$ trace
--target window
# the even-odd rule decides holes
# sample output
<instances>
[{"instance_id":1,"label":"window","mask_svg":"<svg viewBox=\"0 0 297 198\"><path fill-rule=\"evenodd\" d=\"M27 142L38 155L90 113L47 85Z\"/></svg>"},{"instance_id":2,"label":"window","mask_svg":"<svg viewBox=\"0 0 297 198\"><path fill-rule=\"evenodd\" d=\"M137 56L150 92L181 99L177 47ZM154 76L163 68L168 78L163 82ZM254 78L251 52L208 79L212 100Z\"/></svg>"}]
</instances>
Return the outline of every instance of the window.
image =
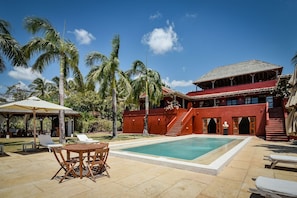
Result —
<instances>
[{"instance_id":1,"label":"window","mask_svg":"<svg viewBox=\"0 0 297 198\"><path fill-rule=\"evenodd\" d=\"M228 99L227 102L227 106L236 105L237 105L237 99L233 98L234 99Z\"/></svg>"},{"instance_id":2,"label":"window","mask_svg":"<svg viewBox=\"0 0 297 198\"><path fill-rule=\"evenodd\" d=\"M253 97L251 103L252 104L258 104L258 98L257 97Z\"/></svg>"},{"instance_id":3,"label":"window","mask_svg":"<svg viewBox=\"0 0 297 198\"><path fill-rule=\"evenodd\" d=\"M266 102L268 102L268 106L269 108L273 108L273 97L272 96L268 96L267 98L266 96Z\"/></svg>"},{"instance_id":4,"label":"window","mask_svg":"<svg viewBox=\"0 0 297 198\"><path fill-rule=\"evenodd\" d=\"M245 100L245 104L258 104L259 102L258 97L246 97Z\"/></svg>"},{"instance_id":5,"label":"window","mask_svg":"<svg viewBox=\"0 0 297 198\"><path fill-rule=\"evenodd\" d=\"M251 104L251 97L246 97L245 100L245 104Z\"/></svg>"}]
</instances>

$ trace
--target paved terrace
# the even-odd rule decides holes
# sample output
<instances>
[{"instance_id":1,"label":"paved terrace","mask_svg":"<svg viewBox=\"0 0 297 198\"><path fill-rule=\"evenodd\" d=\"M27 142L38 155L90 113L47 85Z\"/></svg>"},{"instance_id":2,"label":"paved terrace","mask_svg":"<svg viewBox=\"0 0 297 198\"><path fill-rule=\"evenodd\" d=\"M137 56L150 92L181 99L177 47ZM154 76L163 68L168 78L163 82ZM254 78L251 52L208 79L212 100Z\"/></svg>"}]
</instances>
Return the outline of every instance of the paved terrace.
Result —
<instances>
[{"instance_id":1,"label":"paved terrace","mask_svg":"<svg viewBox=\"0 0 297 198\"><path fill-rule=\"evenodd\" d=\"M144 197L173 198L179 198L183 197L192 198L219 198L217 197L235 198L260 197L251 194L248 189L255 186L251 178L256 177L261 175L270 177L297 181L297 165L280 164L274 169L264 168L270 161L263 160L263 156L272 153L278 153L297 156L297 146L293 145L289 142L270 142L254 137L248 143L217 176L204 174L145 163L127 159L109 156L108 163L111 167L109 170L111 177L101 177L96 179L96 184L88 178L78 179L69 179L60 184L57 180L50 180L59 167L52 153L47 152L31 153L26 155L15 153L6 153L10 156L0 157L0 197L64 197L80 198L81 197L105 197L109 198L119 197L140 198Z\"/></svg>"}]
</instances>

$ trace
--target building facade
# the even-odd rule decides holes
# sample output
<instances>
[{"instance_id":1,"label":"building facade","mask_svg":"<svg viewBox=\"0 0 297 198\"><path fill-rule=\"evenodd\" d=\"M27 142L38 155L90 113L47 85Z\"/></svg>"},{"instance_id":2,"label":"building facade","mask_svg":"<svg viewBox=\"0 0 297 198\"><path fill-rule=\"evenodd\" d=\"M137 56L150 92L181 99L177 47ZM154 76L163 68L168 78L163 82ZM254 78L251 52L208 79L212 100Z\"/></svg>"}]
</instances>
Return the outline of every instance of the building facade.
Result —
<instances>
[{"instance_id":1,"label":"building facade","mask_svg":"<svg viewBox=\"0 0 297 198\"><path fill-rule=\"evenodd\" d=\"M149 133L156 134L172 135L173 136L189 134L208 134L241 135L253 135L266 137L268 139L286 139L284 128L284 120L285 114L283 106L283 98L276 95L275 92L281 77L283 67L257 60L253 60L229 65L217 67L194 82L197 90L186 94L179 93L167 88L163 88L163 93L164 97L159 108L150 109L149 116ZM143 124L144 110L136 111L125 111L123 116L124 120L123 133L140 133L143 129ZM224 122L228 123L228 128L222 126Z\"/></svg>"}]
</instances>

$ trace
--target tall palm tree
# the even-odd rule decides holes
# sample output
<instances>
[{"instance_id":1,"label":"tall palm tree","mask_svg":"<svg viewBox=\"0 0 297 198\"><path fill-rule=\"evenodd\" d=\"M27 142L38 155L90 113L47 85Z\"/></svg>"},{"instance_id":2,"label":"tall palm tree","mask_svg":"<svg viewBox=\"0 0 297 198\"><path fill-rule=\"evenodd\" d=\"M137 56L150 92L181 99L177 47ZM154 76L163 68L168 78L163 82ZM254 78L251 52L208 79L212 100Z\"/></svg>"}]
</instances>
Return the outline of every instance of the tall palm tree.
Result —
<instances>
[{"instance_id":1,"label":"tall palm tree","mask_svg":"<svg viewBox=\"0 0 297 198\"><path fill-rule=\"evenodd\" d=\"M21 47L18 43L12 36L9 31L10 25L7 21L0 19L0 69L0 73L4 71L6 67L5 63L4 58L1 54L2 54L12 62L12 65L17 66L26 66L26 61L22 54Z\"/></svg>"},{"instance_id":2,"label":"tall palm tree","mask_svg":"<svg viewBox=\"0 0 297 198\"><path fill-rule=\"evenodd\" d=\"M32 91L31 95L34 95L41 98L42 99L46 99L48 97L49 91L49 90L52 85L49 81L48 83L45 79L40 78L36 78L29 86L29 87L31 90Z\"/></svg>"},{"instance_id":3,"label":"tall palm tree","mask_svg":"<svg viewBox=\"0 0 297 198\"><path fill-rule=\"evenodd\" d=\"M133 94L134 102L138 102L140 98L141 95L145 93L145 113L144 126L143 135L147 135L149 134L148 129L148 123L149 105L149 101L150 101L152 105L159 105L162 97L162 85L161 78L158 72L146 67L146 65L142 62L140 60L136 60L132 65L131 69L127 71L127 73L130 79L132 79L131 84L133 92Z\"/></svg>"},{"instance_id":4,"label":"tall palm tree","mask_svg":"<svg viewBox=\"0 0 297 198\"><path fill-rule=\"evenodd\" d=\"M86 65L93 66L87 76L87 81L99 82L100 87L99 88L99 92L104 99L108 93L112 95L112 120L113 118L112 136L115 137L117 136L117 83L117 79L121 79L126 82L127 87L129 87L129 80L125 78L124 73L120 70L119 65L119 56L120 38L117 34L112 41L112 51L109 58L106 56L98 52L92 52L87 55L86 60ZM100 65L95 65L98 61Z\"/></svg>"},{"instance_id":5,"label":"tall palm tree","mask_svg":"<svg viewBox=\"0 0 297 198\"><path fill-rule=\"evenodd\" d=\"M65 77L68 73L71 68L75 74L78 70L79 71L78 67L79 57L78 51L74 44L69 41L64 40L64 38L60 36L59 32L57 32L48 20L35 17L26 17L25 20L25 27L27 31L33 34L40 33L45 37L40 37L36 36L27 44L23 48L25 56L29 58L33 55L40 54L37 58L31 68L38 71L42 73L45 67L50 64L59 59L59 99L60 105L64 105L64 89ZM60 143L65 142L65 135L64 110L59 112Z\"/></svg>"}]
</instances>

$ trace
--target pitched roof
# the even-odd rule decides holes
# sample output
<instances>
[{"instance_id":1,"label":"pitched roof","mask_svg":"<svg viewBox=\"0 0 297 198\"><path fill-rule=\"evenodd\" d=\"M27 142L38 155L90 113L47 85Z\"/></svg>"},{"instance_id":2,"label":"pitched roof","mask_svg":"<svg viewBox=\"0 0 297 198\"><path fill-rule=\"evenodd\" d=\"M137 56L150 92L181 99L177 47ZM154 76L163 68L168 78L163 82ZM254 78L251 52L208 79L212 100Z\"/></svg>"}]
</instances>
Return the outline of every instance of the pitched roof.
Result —
<instances>
[{"instance_id":1,"label":"pitched roof","mask_svg":"<svg viewBox=\"0 0 297 198\"><path fill-rule=\"evenodd\" d=\"M207 73L200 78L194 82L194 84L198 84L202 82L205 82L213 80L222 79L237 76L266 71L276 70L280 70L281 71L283 67L265 62L257 60L249 60L251 61L247 61L229 65L223 66L218 67Z\"/></svg>"}]
</instances>

